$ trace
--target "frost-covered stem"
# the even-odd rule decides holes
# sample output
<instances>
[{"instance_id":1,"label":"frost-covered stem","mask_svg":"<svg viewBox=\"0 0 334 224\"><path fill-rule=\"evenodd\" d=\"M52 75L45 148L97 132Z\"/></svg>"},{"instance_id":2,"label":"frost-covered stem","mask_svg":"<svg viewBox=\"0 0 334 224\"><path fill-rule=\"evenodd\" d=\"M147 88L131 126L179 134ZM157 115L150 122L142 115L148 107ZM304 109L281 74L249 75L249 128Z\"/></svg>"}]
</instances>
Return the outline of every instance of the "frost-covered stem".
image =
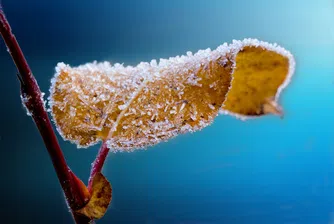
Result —
<instances>
[{"instance_id":1,"label":"frost-covered stem","mask_svg":"<svg viewBox=\"0 0 334 224\"><path fill-rule=\"evenodd\" d=\"M36 80L33 75L29 66L19 45L4 14L1 3L0 4L0 33L17 68L19 73L18 77L19 77L21 84L21 95L24 103L28 111L31 115L43 139L49 154L68 203L72 209L84 206L85 200L84 193L77 183L73 179L73 174L69 169L56 137L44 106L43 97ZM90 223L82 221L91 221L89 220L84 220L80 218L81 223ZM76 221L80 220L76 216L76 214L73 214Z\"/></svg>"},{"instance_id":2,"label":"frost-covered stem","mask_svg":"<svg viewBox=\"0 0 334 224\"><path fill-rule=\"evenodd\" d=\"M91 191L92 183L93 178L96 173L101 172L102 169L105 162L107 156L109 152L109 148L108 148L106 143L105 140L102 144L100 149L95 160L92 164L91 171L88 183L88 187L89 191Z\"/></svg>"}]
</instances>

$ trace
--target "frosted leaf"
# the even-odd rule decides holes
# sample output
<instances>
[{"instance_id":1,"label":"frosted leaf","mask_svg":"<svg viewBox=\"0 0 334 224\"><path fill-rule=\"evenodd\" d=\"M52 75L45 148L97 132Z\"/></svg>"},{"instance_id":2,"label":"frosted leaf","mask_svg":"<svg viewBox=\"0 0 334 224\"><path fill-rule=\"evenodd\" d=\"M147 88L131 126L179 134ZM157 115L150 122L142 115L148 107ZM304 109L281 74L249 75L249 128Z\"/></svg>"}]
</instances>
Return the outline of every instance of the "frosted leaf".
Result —
<instances>
[{"instance_id":1,"label":"frosted leaf","mask_svg":"<svg viewBox=\"0 0 334 224\"><path fill-rule=\"evenodd\" d=\"M109 147L116 151L131 151L166 141L182 133L193 132L208 126L219 113L230 114L242 119L269 114L280 114L281 111L277 103L281 91L287 86L294 71L295 62L292 54L276 44L271 44L253 39L246 39L242 41L234 41L229 45L225 43L214 50L209 49L201 50L194 54L187 52L186 56L178 56L167 59L153 60L149 63L143 62L134 67L120 64L100 63L95 62L75 67L59 63L56 68L56 74L52 81L49 104L58 130L64 138L72 141L81 147L86 147L102 140L106 140Z\"/></svg>"}]
</instances>

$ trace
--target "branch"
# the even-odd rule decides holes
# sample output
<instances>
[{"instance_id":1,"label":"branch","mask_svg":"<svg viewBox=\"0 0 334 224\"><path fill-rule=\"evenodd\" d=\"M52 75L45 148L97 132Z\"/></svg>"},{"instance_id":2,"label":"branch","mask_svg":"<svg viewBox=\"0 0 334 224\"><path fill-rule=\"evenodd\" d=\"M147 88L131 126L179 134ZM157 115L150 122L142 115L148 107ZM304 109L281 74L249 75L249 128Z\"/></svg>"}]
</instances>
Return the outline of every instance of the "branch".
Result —
<instances>
[{"instance_id":1,"label":"branch","mask_svg":"<svg viewBox=\"0 0 334 224\"><path fill-rule=\"evenodd\" d=\"M68 167L65 159L58 142L45 108L42 94L22 51L13 33L4 13L0 1L0 33L17 68L20 75L18 75L21 85L21 97L25 106L32 117L42 137L50 157L67 201L72 210L73 215L77 223L90 223L91 220L85 217L78 217L73 211L84 206L89 199L85 190L81 184L79 179L74 175Z\"/></svg>"}]
</instances>

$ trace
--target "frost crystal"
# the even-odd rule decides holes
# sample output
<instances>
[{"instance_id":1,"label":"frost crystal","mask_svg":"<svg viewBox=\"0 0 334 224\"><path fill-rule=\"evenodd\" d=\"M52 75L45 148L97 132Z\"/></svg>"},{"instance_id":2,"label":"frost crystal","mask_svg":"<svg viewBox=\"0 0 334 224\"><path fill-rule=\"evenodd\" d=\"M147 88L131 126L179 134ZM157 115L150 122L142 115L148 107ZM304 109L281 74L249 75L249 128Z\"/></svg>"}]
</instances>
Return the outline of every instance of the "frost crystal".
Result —
<instances>
[{"instance_id":1,"label":"frost crystal","mask_svg":"<svg viewBox=\"0 0 334 224\"><path fill-rule=\"evenodd\" d=\"M26 111L26 113L28 116L32 116L32 115L28 109L26 105L28 102L30 98L30 96L24 95L24 97L21 93L20 96L22 104Z\"/></svg>"}]
</instances>

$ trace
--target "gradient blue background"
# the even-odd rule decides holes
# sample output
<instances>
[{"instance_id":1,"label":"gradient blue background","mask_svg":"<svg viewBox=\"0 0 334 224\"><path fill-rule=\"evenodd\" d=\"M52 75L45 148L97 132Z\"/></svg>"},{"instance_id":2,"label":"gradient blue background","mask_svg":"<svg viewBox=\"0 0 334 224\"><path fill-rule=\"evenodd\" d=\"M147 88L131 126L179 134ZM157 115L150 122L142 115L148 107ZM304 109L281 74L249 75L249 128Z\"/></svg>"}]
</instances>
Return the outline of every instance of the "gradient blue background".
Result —
<instances>
[{"instance_id":1,"label":"gradient blue background","mask_svg":"<svg viewBox=\"0 0 334 224\"><path fill-rule=\"evenodd\" d=\"M219 116L213 125L197 133L180 136L166 143L160 144L146 151L111 154L103 171L113 186L113 201L106 215L97 223L198 224L226 223L231 224L270 223L334 224L334 218L334 5L332 0L205 0L171 0L167 1L149 0L42 1L2 0L6 13L18 40L43 91L47 93L56 62L63 61L74 66L95 60L101 61L108 60L134 66L139 62L184 54L188 50L195 52L209 47L213 49L224 42L251 37L278 43L293 53L297 63L296 72L292 82L280 98L286 114L284 120L271 116L245 122L227 116ZM9 223L73 223L65 204L59 184L44 145L31 119L26 116L20 102L18 82L15 77L16 69L6 51L5 45L0 41L0 126L1 213L2 221L9 219ZM79 150L73 145L60 139L61 145L71 167L83 180L87 180L91 164L97 152L98 146Z\"/></svg>"}]
</instances>

